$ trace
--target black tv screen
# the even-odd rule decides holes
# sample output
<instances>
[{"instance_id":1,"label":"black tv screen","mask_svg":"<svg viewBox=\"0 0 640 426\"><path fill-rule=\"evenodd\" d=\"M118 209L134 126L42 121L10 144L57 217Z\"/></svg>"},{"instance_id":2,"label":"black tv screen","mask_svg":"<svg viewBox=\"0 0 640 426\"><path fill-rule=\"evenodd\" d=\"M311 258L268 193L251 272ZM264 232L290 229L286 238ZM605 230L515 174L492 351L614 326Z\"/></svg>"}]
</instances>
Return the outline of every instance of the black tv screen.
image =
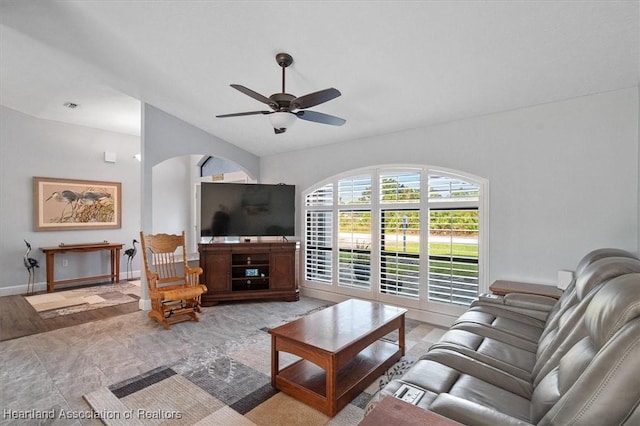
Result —
<instances>
[{"instance_id":1,"label":"black tv screen","mask_svg":"<svg viewBox=\"0 0 640 426\"><path fill-rule=\"evenodd\" d=\"M286 185L222 183L206 183L201 184L201 200L200 221L201 237L210 237L227 236L234 237L257 236L293 236L295 232L295 185Z\"/></svg>"}]
</instances>

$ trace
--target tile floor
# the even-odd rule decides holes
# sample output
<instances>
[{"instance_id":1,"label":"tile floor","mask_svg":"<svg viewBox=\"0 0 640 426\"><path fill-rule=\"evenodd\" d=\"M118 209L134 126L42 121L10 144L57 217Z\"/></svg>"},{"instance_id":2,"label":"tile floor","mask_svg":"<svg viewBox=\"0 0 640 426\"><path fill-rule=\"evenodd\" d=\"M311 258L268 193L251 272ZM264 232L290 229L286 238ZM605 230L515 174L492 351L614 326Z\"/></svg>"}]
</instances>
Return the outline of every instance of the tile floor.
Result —
<instances>
[{"instance_id":1,"label":"tile floor","mask_svg":"<svg viewBox=\"0 0 640 426\"><path fill-rule=\"evenodd\" d=\"M311 310L324 306L328 302L303 297L298 303L277 302L224 304L204 309L200 323L186 322L175 325L167 331L141 311L116 317L7 341L0 342L0 425L10 424L101 425L100 420L74 417L86 417L92 412L82 396L100 388L132 377L161 366L175 363L192 354L201 352L225 342L237 341L237 337L253 333L257 327L273 327L283 323L283 319L303 315ZM414 352L424 345L424 351L443 334L443 330L424 325L407 334L407 345ZM55 409L56 418L37 421L14 418L21 415L45 415ZM263 360L264 366L268 369L269 361Z\"/></svg>"}]
</instances>

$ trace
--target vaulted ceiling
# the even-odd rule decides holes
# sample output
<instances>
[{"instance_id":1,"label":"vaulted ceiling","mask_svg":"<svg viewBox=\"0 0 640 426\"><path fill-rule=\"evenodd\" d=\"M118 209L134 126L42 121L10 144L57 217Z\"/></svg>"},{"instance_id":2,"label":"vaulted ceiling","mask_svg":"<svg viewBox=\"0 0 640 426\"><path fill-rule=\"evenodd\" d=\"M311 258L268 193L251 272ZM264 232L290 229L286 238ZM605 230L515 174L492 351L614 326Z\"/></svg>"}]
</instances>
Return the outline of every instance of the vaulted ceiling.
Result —
<instances>
[{"instance_id":1,"label":"vaulted ceiling","mask_svg":"<svg viewBox=\"0 0 640 426\"><path fill-rule=\"evenodd\" d=\"M640 78L640 10L638 1L151 1L5 1L0 1L0 104L35 116L138 135L140 101L149 103L259 156L360 138L639 85ZM298 96L330 87L340 89L342 96L311 109L347 119L345 126L328 126L300 120L284 134L275 135L267 117L260 115L220 119L215 115L264 109L264 105L228 86L236 82L266 96L281 91L281 73L274 56L279 52L291 53L295 61L287 70L287 92ZM62 106L67 100L81 105L72 110Z\"/></svg>"}]
</instances>

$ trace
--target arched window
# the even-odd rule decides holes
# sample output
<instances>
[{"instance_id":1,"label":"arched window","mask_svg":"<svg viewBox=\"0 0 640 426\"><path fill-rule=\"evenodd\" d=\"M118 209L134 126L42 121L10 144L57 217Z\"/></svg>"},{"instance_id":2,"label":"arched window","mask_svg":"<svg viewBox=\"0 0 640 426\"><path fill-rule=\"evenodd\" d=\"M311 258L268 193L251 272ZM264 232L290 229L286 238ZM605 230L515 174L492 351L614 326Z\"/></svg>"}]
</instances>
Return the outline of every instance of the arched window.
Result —
<instances>
[{"instance_id":1,"label":"arched window","mask_svg":"<svg viewBox=\"0 0 640 426\"><path fill-rule=\"evenodd\" d=\"M216 157L211 156L207 156L202 158L199 162L200 172L200 177L222 175L242 171L242 168L235 162Z\"/></svg>"},{"instance_id":2,"label":"arched window","mask_svg":"<svg viewBox=\"0 0 640 426\"><path fill-rule=\"evenodd\" d=\"M334 293L378 299L390 299L402 304L430 309L436 306L468 306L486 286L483 281L483 267L485 263L482 239L487 187L485 180L455 172L427 167L379 167L372 169L360 170L338 176L314 186L303 193L304 226L303 239L304 267L304 286Z\"/></svg>"}]
</instances>

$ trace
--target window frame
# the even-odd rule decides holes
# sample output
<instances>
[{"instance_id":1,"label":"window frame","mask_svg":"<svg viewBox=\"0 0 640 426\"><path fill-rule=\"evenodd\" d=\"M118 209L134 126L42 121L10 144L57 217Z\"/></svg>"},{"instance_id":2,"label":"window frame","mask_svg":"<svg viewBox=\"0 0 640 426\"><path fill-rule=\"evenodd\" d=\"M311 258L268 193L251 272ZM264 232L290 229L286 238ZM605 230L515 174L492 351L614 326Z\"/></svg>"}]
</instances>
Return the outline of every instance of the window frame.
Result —
<instances>
[{"instance_id":1,"label":"window frame","mask_svg":"<svg viewBox=\"0 0 640 426\"><path fill-rule=\"evenodd\" d=\"M328 210L333 212L334 224L332 239L332 258L333 266L331 283L309 281L306 276L306 237L301 238L301 288L321 292L333 300L341 300L345 297L358 297L448 316L458 315L467 308L428 300L428 292L427 279L424 275L428 270L429 257L428 244L429 211L434 205L439 209L450 207L477 207L479 217L478 256L478 294L488 291L487 278L489 274L488 242L489 228L488 212L489 192L489 180L465 172L427 165L397 164L395 165L380 165L346 171L314 184L303 191L300 198L300 205L302 233L304 235L307 228L307 210ZM419 263L420 277L419 298L415 300L400 296L386 294L379 292L381 265L380 246L381 242L380 223L382 210L415 210L416 204L420 214L420 240ZM346 208L356 210L371 208L371 268L370 285L368 290L340 286L338 282L339 249L338 251L339 213ZM380 176L394 173L416 172L420 173L420 199L418 203L403 201L383 204L380 199ZM455 178L477 185L479 190L477 203L468 200L454 201L430 201L427 192L429 177L434 175ZM371 174L371 204L340 204L338 185L340 180L359 177ZM333 203L329 206L306 205L306 196L329 184L333 184Z\"/></svg>"}]
</instances>

